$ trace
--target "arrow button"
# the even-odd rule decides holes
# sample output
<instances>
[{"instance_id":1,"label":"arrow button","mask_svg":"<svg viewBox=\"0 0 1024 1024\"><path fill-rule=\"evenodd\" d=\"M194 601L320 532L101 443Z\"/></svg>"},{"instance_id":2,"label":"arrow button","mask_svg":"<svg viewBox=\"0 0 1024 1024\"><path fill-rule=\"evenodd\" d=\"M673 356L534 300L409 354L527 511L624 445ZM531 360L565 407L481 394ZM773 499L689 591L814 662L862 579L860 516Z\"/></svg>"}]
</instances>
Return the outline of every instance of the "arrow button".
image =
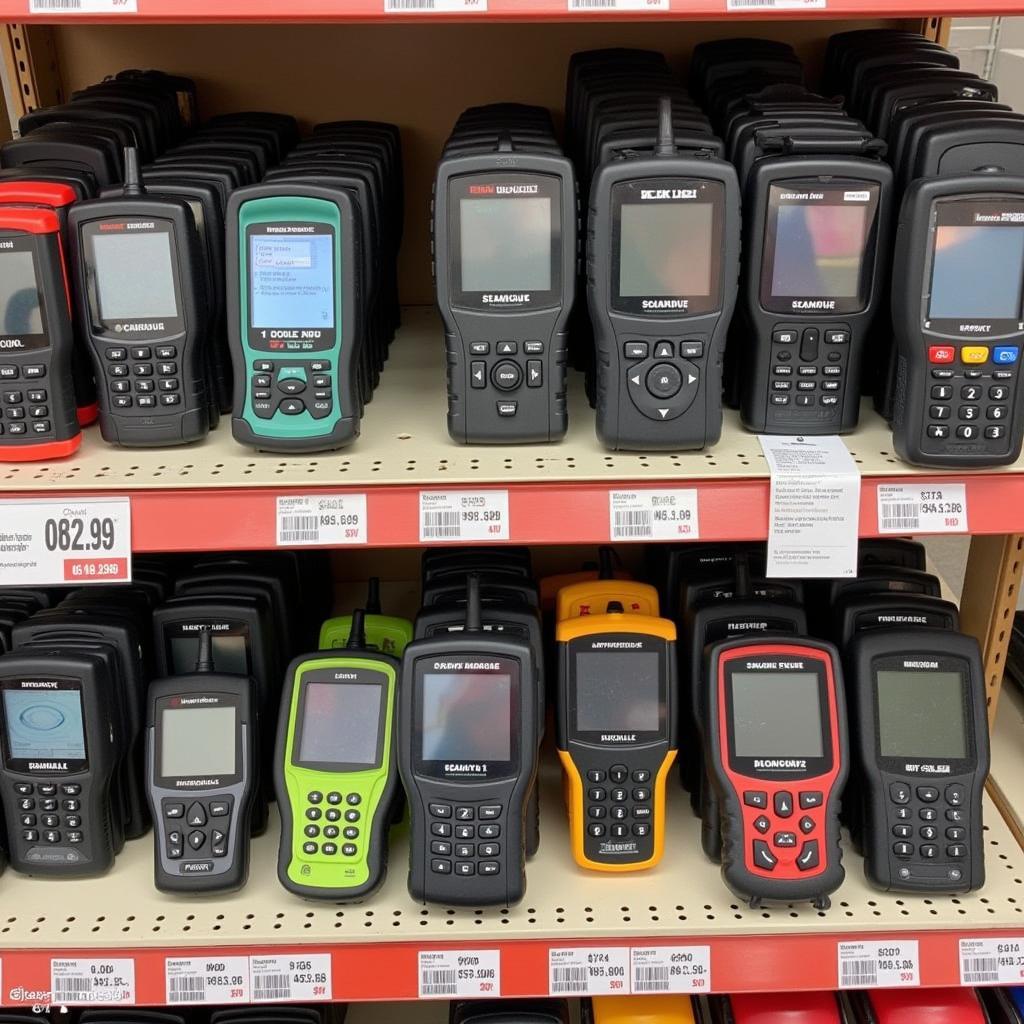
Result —
<instances>
[{"instance_id":1,"label":"arrow button","mask_svg":"<svg viewBox=\"0 0 1024 1024\"><path fill-rule=\"evenodd\" d=\"M486 387L486 365L484 361L473 361L471 364L471 387L475 389L482 389Z\"/></svg>"},{"instance_id":2,"label":"arrow button","mask_svg":"<svg viewBox=\"0 0 1024 1024\"><path fill-rule=\"evenodd\" d=\"M540 388L543 384L543 364L541 360L528 360L527 365L527 386L531 388Z\"/></svg>"},{"instance_id":3,"label":"arrow button","mask_svg":"<svg viewBox=\"0 0 1024 1024\"><path fill-rule=\"evenodd\" d=\"M662 419L665 419L670 411L670 409L664 408L659 408L658 411Z\"/></svg>"},{"instance_id":4,"label":"arrow button","mask_svg":"<svg viewBox=\"0 0 1024 1024\"><path fill-rule=\"evenodd\" d=\"M754 865L759 868L770 871L774 869L778 862L776 858L765 841L761 840L754 840L753 845L753 857Z\"/></svg>"},{"instance_id":5,"label":"arrow button","mask_svg":"<svg viewBox=\"0 0 1024 1024\"><path fill-rule=\"evenodd\" d=\"M787 791L780 791L775 794L774 799L774 808L776 815L782 818L787 818L791 816L793 812L793 798L791 793Z\"/></svg>"},{"instance_id":6,"label":"arrow button","mask_svg":"<svg viewBox=\"0 0 1024 1024\"><path fill-rule=\"evenodd\" d=\"M202 805L198 802L193 802L189 807L187 813L187 822L189 826L194 828L201 827L206 824L207 820L206 814Z\"/></svg>"},{"instance_id":7,"label":"arrow button","mask_svg":"<svg viewBox=\"0 0 1024 1024\"><path fill-rule=\"evenodd\" d=\"M636 386L640 386L640 378L639 374L629 376L630 382Z\"/></svg>"}]
</instances>

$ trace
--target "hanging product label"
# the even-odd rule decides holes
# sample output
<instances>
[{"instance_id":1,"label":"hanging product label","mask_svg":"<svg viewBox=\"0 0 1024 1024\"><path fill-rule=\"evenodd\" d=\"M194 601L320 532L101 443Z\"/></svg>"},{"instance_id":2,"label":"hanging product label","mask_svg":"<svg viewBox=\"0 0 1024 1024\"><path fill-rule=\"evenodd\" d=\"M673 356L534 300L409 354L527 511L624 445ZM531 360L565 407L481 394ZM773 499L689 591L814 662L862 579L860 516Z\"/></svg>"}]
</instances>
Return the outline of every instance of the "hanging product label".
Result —
<instances>
[{"instance_id":1,"label":"hanging product label","mask_svg":"<svg viewBox=\"0 0 1024 1024\"><path fill-rule=\"evenodd\" d=\"M280 496L276 499L276 544L287 547L321 545L327 546L367 544L367 503L365 494L330 495Z\"/></svg>"},{"instance_id":2,"label":"hanging product label","mask_svg":"<svg viewBox=\"0 0 1024 1024\"><path fill-rule=\"evenodd\" d=\"M880 534L904 534L910 532L933 533L966 533L968 529L968 510L965 483L878 485L877 492L878 530Z\"/></svg>"},{"instance_id":3,"label":"hanging product label","mask_svg":"<svg viewBox=\"0 0 1024 1024\"><path fill-rule=\"evenodd\" d=\"M1012 937L959 939L960 975L962 986L992 985L1018 985L1024 982L1024 936Z\"/></svg>"},{"instance_id":4,"label":"hanging product label","mask_svg":"<svg viewBox=\"0 0 1024 1024\"><path fill-rule=\"evenodd\" d=\"M249 972L251 981L253 1002L274 1002L292 1000L307 1001L330 1001L332 997L332 962L330 953L308 954L249 956Z\"/></svg>"},{"instance_id":5,"label":"hanging product label","mask_svg":"<svg viewBox=\"0 0 1024 1024\"><path fill-rule=\"evenodd\" d=\"M624 994L629 992L629 949L625 947L600 948L594 947L558 948L549 950L549 994L553 996Z\"/></svg>"},{"instance_id":6,"label":"hanging product label","mask_svg":"<svg viewBox=\"0 0 1024 1024\"><path fill-rule=\"evenodd\" d=\"M647 12L666 11L670 9L669 0L568 0L568 11L573 12L636 12L642 13Z\"/></svg>"},{"instance_id":7,"label":"hanging product label","mask_svg":"<svg viewBox=\"0 0 1024 1024\"><path fill-rule=\"evenodd\" d=\"M470 541L500 541L509 539L509 503L507 490L447 491L421 491L419 495L420 542L439 541L449 542Z\"/></svg>"},{"instance_id":8,"label":"hanging product label","mask_svg":"<svg viewBox=\"0 0 1024 1024\"><path fill-rule=\"evenodd\" d=\"M839 988L870 988L874 987L891 988L907 986L916 986L920 984L919 943L915 940L901 941L867 942L839 942L838 947L838 968Z\"/></svg>"},{"instance_id":9,"label":"hanging product label","mask_svg":"<svg viewBox=\"0 0 1024 1024\"><path fill-rule=\"evenodd\" d=\"M699 538L698 502L696 489L644 489L632 491L609 491L610 541L677 540L694 540Z\"/></svg>"},{"instance_id":10,"label":"hanging product label","mask_svg":"<svg viewBox=\"0 0 1024 1024\"><path fill-rule=\"evenodd\" d=\"M488 0L384 0L384 13L408 14L454 13L467 13L486 12Z\"/></svg>"},{"instance_id":11,"label":"hanging product label","mask_svg":"<svg viewBox=\"0 0 1024 1024\"><path fill-rule=\"evenodd\" d=\"M132 958L104 959L62 959L51 959L51 982L52 1004L59 1005L116 1004L126 1005L135 1003L135 964Z\"/></svg>"},{"instance_id":12,"label":"hanging product label","mask_svg":"<svg viewBox=\"0 0 1024 1024\"><path fill-rule=\"evenodd\" d=\"M244 956L219 957L168 958L165 962L166 1000L168 1004L197 1003L238 1003L250 1001L249 958Z\"/></svg>"},{"instance_id":13,"label":"hanging product label","mask_svg":"<svg viewBox=\"0 0 1024 1024\"><path fill-rule=\"evenodd\" d=\"M681 947L677 946L634 948L630 950L632 994L665 993L709 992L711 988L710 946Z\"/></svg>"},{"instance_id":14,"label":"hanging product label","mask_svg":"<svg viewBox=\"0 0 1024 1024\"><path fill-rule=\"evenodd\" d=\"M137 0L29 0L29 14L43 14L47 15L62 14L74 15L79 14L134 14L138 12Z\"/></svg>"},{"instance_id":15,"label":"hanging product label","mask_svg":"<svg viewBox=\"0 0 1024 1024\"><path fill-rule=\"evenodd\" d=\"M124 582L131 581L131 510L128 498L70 498L66 500L24 500L0 501L0 577L7 586L51 586L55 585Z\"/></svg>"},{"instance_id":16,"label":"hanging product label","mask_svg":"<svg viewBox=\"0 0 1024 1024\"><path fill-rule=\"evenodd\" d=\"M759 440L771 473L771 491L767 573L769 577L824 578L850 578L856 576L859 517L860 477L853 459L841 438L837 436L762 436Z\"/></svg>"},{"instance_id":17,"label":"hanging product label","mask_svg":"<svg viewBox=\"0 0 1024 1024\"><path fill-rule=\"evenodd\" d=\"M419 951L418 959L419 998L452 998L497 997L501 995L501 967L499 950L444 950L440 951Z\"/></svg>"}]
</instances>

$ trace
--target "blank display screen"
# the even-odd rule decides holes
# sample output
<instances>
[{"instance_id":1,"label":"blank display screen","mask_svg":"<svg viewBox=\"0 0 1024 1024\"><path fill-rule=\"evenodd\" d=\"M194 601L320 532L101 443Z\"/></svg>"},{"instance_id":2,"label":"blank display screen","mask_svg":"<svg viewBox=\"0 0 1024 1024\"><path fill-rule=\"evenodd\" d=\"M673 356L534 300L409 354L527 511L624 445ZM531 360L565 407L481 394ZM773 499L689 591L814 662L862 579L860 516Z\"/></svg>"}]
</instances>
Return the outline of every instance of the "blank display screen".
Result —
<instances>
[{"instance_id":1,"label":"blank display screen","mask_svg":"<svg viewBox=\"0 0 1024 1024\"><path fill-rule=\"evenodd\" d=\"M967 757L967 740L962 677L958 672L901 671L879 671L876 676L878 701L879 737L880 755L887 757L953 759Z\"/></svg>"},{"instance_id":2,"label":"blank display screen","mask_svg":"<svg viewBox=\"0 0 1024 1024\"><path fill-rule=\"evenodd\" d=\"M936 228L929 311L930 319L1018 319L1021 308L1021 288L1024 271L1024 226L944 225Z\"/></svg>"},{"instance_id":3,"label":"blank display screen","mask_svg":"<svg viewBox=\"0 0 1024 1024\"><path fill-rule=\"evenodd\" d=\"M173 318L179 315L174 280L170 233L156 232L97 234L92 236L99 315L102 320L115 320L145 318Z\"/></svg>"},{"instance_id":4,"label":"blank display screen","mask_svg":"<svg viewBox=\"0 0 1024 1024\"><path fill-rule=\"evenodd\" d=\"M381 683L361 684L310 682L305 685L304 706L296 765L356 765L375 766L378 762L378 739L381 709Z\"/></svg>"},{"instance_id":5,"label":"blank display screen","mask_svg":"<svg viewBox=\"0 0 1024 1024\"><path fill-rule=\"evenodd\" d=\"M653 652L582 652L576 655L576 730L586 732L626 732L658 730L660 725L658 654Z\"/></svg>"},{"instance_id":6,"label":"blank display screen","mask_svg":"<svg viewBox=\"0 0 1024 1024\"><path fill-rule=\"evenodd\" d=\"M426 673L423 677L422 760L465 761L511 761L512 680L509 674L443 673Z\"/></svg>"},{"instance_id":7,"label":"blank display screen","mask_svg":"<svg viewBox=\"0 0 1024 1024\"><path fill-rule=\"evenodd\" d=\"M552 245L552 210L549 196L511 199L460 199L461 290L465 292L508 291L549 291L552 287L551 261Z\"/></svg>"},{"instance_id":8,"label":"blank display screen","mask_svg":"<svg viewBox=\"0 0 1024 1024\"><path fill-rule=\"evenodd\" d=\"M160 775L165 778L232 775L236 773L236 712L234 707L207 707L203 708L165 708L161 714L161 756Z\"/></svg>"},{"instance_id":9,"label":"blank display screen","mask_svg":"<svg viewBox=\"0 0 1024 1024\"><path fill-rule=\"evenodd\" d=\"M735 672L730 676L735 744L735 755L741 757L773 757L806 758L823 757L823 745L819 680L814 672Z\"/></svg>"},{"instance_id":10,"label":"blank display screen","mask_svg":"<svg viewBox=\"0 0 1024 1024\"><path fill-rule=\"evenodd\" d=\"M775 245L773 257L771 295L778 298L800 296L855 298L859 293L868 221L868 206L864 203L845 205L818 204L806 205L780 205L777 210Z\"/></svg>"},{"instance_id":11,"label":"blank display screen","mask_svg":"<svg viewBox=\"0 0 1024 1024\"><path fill-rule=\"evenodd\" d=\"M11 251L0 253L0 335L20 335L41 334L43 330L40 302L36 281L33 256L31 252Z\"/></svg>"},{"instance_id":12,"label":"blank display screen","mask_svg":"<svg viewBox=\"0 0 1024 1024\"><path fill-rule=\"evenodd\" d=\"M711 291L713 206L709 203L679 202L681 203L624 203L621 208L619 263L619 295L623 297L648 296L709 296Z\"/></svg>"}]
</instances>

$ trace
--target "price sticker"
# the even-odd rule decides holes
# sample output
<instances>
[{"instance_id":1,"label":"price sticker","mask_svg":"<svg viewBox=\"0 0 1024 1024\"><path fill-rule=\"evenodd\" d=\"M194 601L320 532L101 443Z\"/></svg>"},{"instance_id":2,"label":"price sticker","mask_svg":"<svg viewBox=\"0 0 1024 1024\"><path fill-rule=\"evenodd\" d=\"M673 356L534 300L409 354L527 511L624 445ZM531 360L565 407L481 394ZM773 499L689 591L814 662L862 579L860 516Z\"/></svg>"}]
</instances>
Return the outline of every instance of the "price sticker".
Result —
<instances>
[{"instance_id":1,"label":"price sticker","mask_svg":"<svg viewBox=\"0 0 1024 1024\"><path fill-rule=\"evenodd\" d=\"M509 503L507 490L441 491L421 491L419 497L420 541L500 541L509 539Z\"/></svg>"},{"instance_id":2,"label":"price sticker","mask_svg":"<svg viewBox=\"0 0 1024 1024\"><path fill-rule=\"evenodd\" d=\"M482 13L487 11L488 0L384 0L384 13L403 14L462 13Z\"/></svg>"},{"instance_id":3,"label":"price sticker","mask_svg":"<svg viewBox=\"0 0 1024 1024\"><path fill-rule=\"evenodd\" d=\"M29 0L29 14L59 14L74 15L79 14L132 14L137 13L137 0Z\"/></svg>"},{"instance_id":4,"label":"price sticker","mask_svg":"<svg viewBox=\"0 0 1024 1024\"><path fill-rule=\"evenodd\" d=\"M670 9L669 0L568 0L568 12L587 12L591 13L604 12L647 12L666 11Z\"/></svg>"},{"instance_id":5,"label":"price sticker","mask_svg":"<svg viewBox=\"0 0 1024 1024\"><path fill-rule=\"evenodd\" d=\"M135 961L131 958L112 959L51 959L51 983L52 1003L59 1005L92 1004L134 1004L136 1000L135 989Z\"/></svg>"},{"instance_id":6,"label":"price sticker","mask_svg":"<svg viewBox=\"0 0 1024 1024\"><path fill-rule=\"evenodd\" d=\"M940 484L910 485L879 485L877 489L877 507L879 534L902 534L911 532L934 533L966 533L968 529L968 509L965 483L944 483Z\"/></svg>"},{"instance_id":7,"label":"price sticker","mask_svg":"<svg viewBox=\"0 0 1024 1024\"><path fill-rule=\"evenodd\" d=\"M201 1003L219 1004L226 1003L244 1003L250 1001L250 976L249 958L244 955L218 958L167 958L165 964L166 1002L170 1004Z\"/></svg>"},{"instance_id":8,"label":"price sticker","mask_svg":"<svg viewBox=\"0 0 1024 1024\"><path fill-rule=\"evenodd\" d=\"M681 947L677 946L634 948L630 951L632 993L637 994L666 993L709 992L711 985L710 946Z\"/></svg>"},{"instance_id":9,"label":"price sticker","mask_svg":"<svg viewBox=\"0 0 1024 1024\"><path fill-rule=\"evenodd\" d=\"M632 491L609 491L609 532L611 541L678 540L691 540L699 538L698 502L696 489L641 489Z\"/></svg>"},{"instance_id":10,"label":"price sticker","mask_svg":"<svg viewBox=\"0 0 1024 1024\"><path fill-rule=\"evenodd\" d=\"M286 496L279 496L276 501L276 536L278 546L339 545L361 545L367 543L367 502L365 494Z\"/></svg>"},{"instance_id":11,"label":"price sticker","mask_svg":"<svg viewBox=\"0 0 1024 1024\"><path fill-rule=\"evenodd\" d=\"M551 996L580 995L623 994L629 993L629 975L630 951L628 947L599 948L584 947L580 948L557 948L549 950L549 992Z\"/></svg>"},{"instance_id":12,"label":"price sticker","mask_svg":"<svg viewBox=\"0 0 1024 1024\"><path fill-rule=\"evenodd\" d=\"M482 997L496 997L501 995L501 967L499 950L445 950L441 951L420 951L418 955L419 998Z\"/></svg>"},{"instance_id":13,"label":"price sticker","mask_svg":"<svg viewBox=\"0 0 1024 1024\"><path fill-rule=\"evenodd\" d=\"M330 1001L332 997L332 961L330 953L264 956L249 956L249 967L253 1002L273 1002L289 1000L310 1001Z\"/></svg>"},{"instance_id":14,"label":"price sticker","mask_svg":"<svg viewBox=\"0 0 1024 1024\"><path fill-rule=\"evenodd\" d=\"M839 942L838 947L838 966L839 988L890 988L920 985L919 944L917 940L886 942Z\"/></svg>"},{"instance_id":15,"label":"price sticker","mask_svg":"<svg viewBox=\"0 0 1024 1024\"><path fill-rule=\"evenodd\" d=\"M65 501L37 500L0 500L0 577L7 586L36 586L121 582L131 581L131 510L128 498L71 498Z\"/></svg>"},{"instance_id":16,"label":"price sticker","mask_svg":"<svg viewBox=\"0 0 1024 1024\"><path fill-rule=\"evenodd\" d=\"M1002 937L996 938L959 939L959 949L961 985L970 986L995 984L1002 985L1017 985L1024 982L1024 937Z\"/></svg>"}]
</instances>

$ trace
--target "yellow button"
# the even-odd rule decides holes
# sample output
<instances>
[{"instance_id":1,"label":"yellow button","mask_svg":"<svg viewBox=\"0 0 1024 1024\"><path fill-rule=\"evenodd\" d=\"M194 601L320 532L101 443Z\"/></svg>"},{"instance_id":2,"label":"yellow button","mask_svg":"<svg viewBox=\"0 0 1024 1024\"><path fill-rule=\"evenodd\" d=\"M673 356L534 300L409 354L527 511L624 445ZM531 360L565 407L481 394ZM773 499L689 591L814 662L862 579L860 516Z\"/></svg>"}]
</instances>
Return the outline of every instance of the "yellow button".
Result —
<instances>
[{"instance_id":1,"label":"yellow button","mask_svg":"<svg viewBox=\"0 0 1024 1024\"><path fill-rule=\"evenodd\" d=\"M987 361L989 357L989 348L985 346L966 346L961 349L960 355L963 363L983 363Z\"/></svg>"}]
</instances>

